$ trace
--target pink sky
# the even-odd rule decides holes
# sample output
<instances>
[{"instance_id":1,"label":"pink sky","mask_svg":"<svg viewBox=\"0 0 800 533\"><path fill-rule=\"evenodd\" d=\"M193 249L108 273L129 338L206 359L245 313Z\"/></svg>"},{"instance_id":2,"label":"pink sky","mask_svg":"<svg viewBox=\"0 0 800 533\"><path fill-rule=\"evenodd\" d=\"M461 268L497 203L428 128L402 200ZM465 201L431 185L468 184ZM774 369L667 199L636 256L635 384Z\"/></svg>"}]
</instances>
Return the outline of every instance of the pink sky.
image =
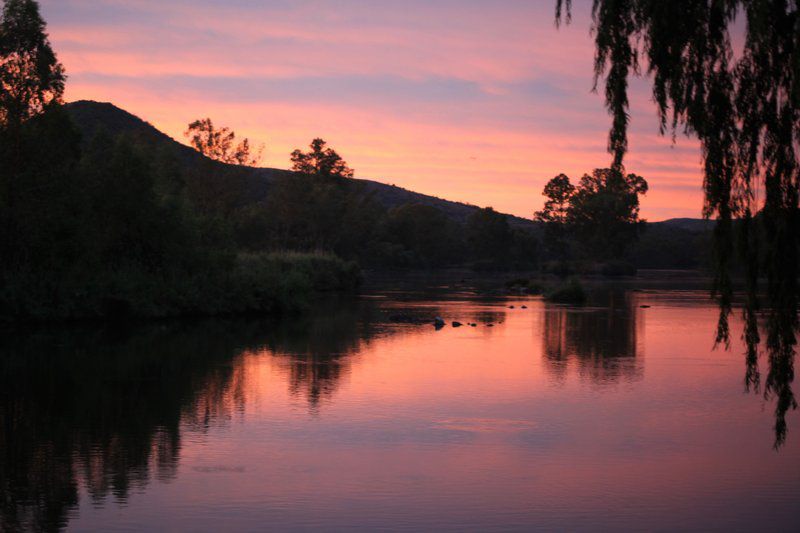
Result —
<instances>
[{"instance_id":1,"label":"pink sky","mask_svg":"<svg viewBox=\"0 0 800 533\"><path fill-rule=\"evenodd\" d=\"M267 144L263 166L289 168L289 153L319 135L340 152L361 177L394 184L417 191L528 217L544 203L540 193L547 180L563 171L575 180L593 168L607 166L610 158L605 149L609 120L601 95L591 93L593 50L587 1L576 1L573 25L555 28L553 0L409 0L402 2L375 0L316 1L312 0L40 0L51 39L69 75L67 98L109 101L137 115L180 141L187 123L206 115L243 135ZM659 136L657 118L646 81L636 81L632 88L632 130L627 168L646 177L652 188L643 203L642 214L651 220L700 215L702 201L700 155L696 142L681 136L676 144Z\"/></svg>"}]
</instances>

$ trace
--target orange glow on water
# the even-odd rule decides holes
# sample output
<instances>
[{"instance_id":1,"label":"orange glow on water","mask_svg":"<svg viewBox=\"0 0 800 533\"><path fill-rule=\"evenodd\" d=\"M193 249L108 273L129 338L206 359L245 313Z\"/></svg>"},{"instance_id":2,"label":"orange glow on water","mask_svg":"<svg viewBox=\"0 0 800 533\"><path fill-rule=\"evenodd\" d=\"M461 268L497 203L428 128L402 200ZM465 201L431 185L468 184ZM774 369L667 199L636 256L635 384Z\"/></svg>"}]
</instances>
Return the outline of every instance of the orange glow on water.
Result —
<instances>
[{"instance_id":1,"label":"orange glow on water","mask_svg":"<svg viewBox=\"0 0 800 533\"><path fill-rule=\"evenodd\" d=\"M231 414L222 428L187 436L181 449L181 479L153 490L166 499L201 507L223 501L268 502L296 520L333 524L345 519L352 501L371 502L357 510L360 524L390 519L402 525L404 517L388 518L410 506L418 523L464 524L472 519L526 520L568 514L575 523L601 516L604 523L634 524L661 516L669 524L690 523L707 512L694 504L719 499L730 507L742 487L762 486L765 479L794 483L785 468L798 454L796 445L778 455L770 452L770 416L754 397L738 394L742 365L737 353L710 354L709 334L716 312L712 306L657 296L637 296L609 309L569 309L526 300L530 309L507 309L507 304L446 304L442 311L450 317L480 321L479 327L437 330L429 326L389 325L366 338L350 339L333 353L315 352L313 342L293 350L267 348L246 350L234 359L232 376L224 393L212 387L197 405L202 410L215 403L229 406L210 411ZM641 311L638 298L645 298L654 308Z\"/></svg>"},{"instance_id":2,"label":"orange glow on water","mask_svg":"<svg viewBox=\"0 0 800 533\"><path fill-rule=\"evenodd\" d=\"M536 297L477 296L471 288L416 294L395 289L356 300L321 303L311 315L284 320L234 319L143 326L129 332L83 329L15 337L3 368L8 392L0 405L15 433L1 435L9 453L1 464L23 490L4 491L27 516L42 517L37 502L46 502L47 519L76 530L151 529L192 530L320 529L379 528L419 530L512 528L536 524L549 530L646 529L654 523L669 530L714 526L755 530L765 521L795 525L800 450L793 430L800 424L799 411L788 411L789 438L777 453L774 449L774 402L742 391L741 323L733 321L731 352L711 350L717 311L705 291L668 289L633 292L603 285L594 287L590 305L576 308L549 304ZM392 316L441 317L478 326L436 329L430 323L394 322ZM9 367L19 372L18 385L9 386Z\"/></svg>"}]
</instances>

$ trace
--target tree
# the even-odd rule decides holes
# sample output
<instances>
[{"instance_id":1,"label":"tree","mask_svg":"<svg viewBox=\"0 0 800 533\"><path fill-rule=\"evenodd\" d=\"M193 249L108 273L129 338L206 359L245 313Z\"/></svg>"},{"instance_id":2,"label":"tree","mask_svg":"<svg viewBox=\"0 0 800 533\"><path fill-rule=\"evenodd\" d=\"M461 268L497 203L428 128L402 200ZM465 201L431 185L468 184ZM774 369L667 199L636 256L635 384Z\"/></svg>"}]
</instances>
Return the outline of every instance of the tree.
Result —
<instances>
[{"instance_id":1,"label":"tree","mask_svg":"<svg viewBox=\"0 0 800 533\"><path fill-rule=\"evenodd\" d=\"M383 229L386 241L402 246L403 250L411 254L411 261L417 265L436 266L452 263L461 258L462 242L459 237L460 229L445 213L433 206L417 203L406 203L392 209L388 212L383 224Z\"/></svg>"},{"instance_id":2,"label":"tree","mask_svg":"<svg viewBox=\"0 0 800 533\"><path fill-rule=\"evenodd\" d=\"M69 185L68 179L79 150L76 134L63 113L44 113L51 110L57 111L63 95L65 79L64 71L49 43L37 2L30 0L5 0L0 13L0 255L3 259L0 271L0 284L7 288L14 279L13 273L19 259L31 255L62 251L64 247L59 237L68 232L70 206L75 193Z\"/></svg>"},{"instance_id":3,"label":"tree","mask_svg":"<svg viewBox=\"0 0 800 533\"><path fill-rule=\"evenodd\" d=\"M569 177L564 174L560 174L548 181L542 193L547 199L542 210L535 213L534 219L545 224L545 238L549 246L559 259L565 259L567 254L567 244L566 240L567 232L568 214L570 201L575 191L575 186L570 183Z\"/></svg>"},{"instance_id":4,"label":"tree","mask_svg":"<svg viewBox=\"0 0 800 533\"><path fill-rule=\"evenodd\" d=\"M575 191L575 186L570 183L569 177L564 174L560 174L553 178L546 184L542 194L547 198L543 210L536 212L534 217L538 221L548 223L552 222L563 226L567 221L568 210L571 198Z\"/></svg>"},{"instance_id":5,"label":"tree","mask_svg":"<svg viewBox=\"0 0 800 533\"><path fill-rule=\"evenodd\" d=\"M236 134L228 127L216 128L210 118L196 120L189 124L185 134L194 148L204 155L214 160L229 164L256 167L261 160L264 148L263 143L257 147L252 147L249 139L245 138L236 143Z\"/></svg>"},{"instance_id":6,"label":"tree","mask_svg":"<svg viewBox=\"0 0 800 533\"><path fill-rule=\"evenodd\" d=\"M332 177L351 178L354 176L354 172L334 149L327 147L327 143L322 138L315 138L310 145L311 150L305 153L300 150L295 150L291 153L292 169L293 171L309 175L314 175L322 177Z\"/></svg>"},{"instance_id":7,"label":"tree","mask_svg":"<svg viewBox=\"0 0 800 533\"><path fill-rule=\"evenodd\" d=\"M23 122L41 113L52 103L61 103L66 77L62 66L58 61L45 32L46 25L40 15L38 3L33 0L5 0L0 23L0 128L7 128L13 131L18 130Z\"/></svg>"},{"instance_id":8,"label":"tree","mask_svg":"<svg viewBox=\"0 0 800 533\"><path fill-rule=\"evenodd\" d=\"M466 226L467 240L476 258L480 260L488 260L499 262L508 258L512 237L511 229L509 225L507 216L496 211L490 207L477 210L469 216Z\"/></svg>"},{"instance_id":9,"label":"tree","mask_svg":"<svg viewBox=\"0 0 800 533\"><path fill-rule=\"evenodd\" d=\"M721 309L716 342L730 343L728 320L732 307L731 263L733 252L733 218L742 218L741 252L746 269L747 297L744 311L748 369L746 383L758 390L760 377L756 366L760 340L756 312L758 308L757 282L762 265L766 268L768 305L767 338L769 369L764 394L776 396L776 446L784 442L786 430L785 413L798 405L790 386L794 377L794 359L800 320L798 313L800 260L798 241L800 237L800 79L800 12L797 2L758 0L675 0L660 2L649 0L594 0L592 9L595 40L595 85L604 75L606 105L613 118L608 147L613 156L613 168L621 168L626 151L629 103L627 91L630 74L640 74L640 58L646 59L647 70L653 81L653 96L660 116L662 133L680 128L700 139L704 163L705 217L716 217L714 293ZM570 19L571 0L556 0L556 20ZM734 52L731 29L744 26L743 50ZM755 246L763 244L765 261L759 262ZM760 208L763 228L750 221ZM735 25L737 14L745 17L747 25ZM761 204L755 192L762 187L765 193Z\"/></svg>"},{"instance_id":10,"label":"tree","mask_svg":"<svg viewBox=\"0 0 800 533\"><path fill-rule=\"evenodd\" d=\"M648 187L646 180L640 176L633 174L625 175L613 169L595 169L591 175L586 174L582 177L579 185L570 198L567 219L568 223L587 249L591 250L595 256L604 260L621 258L627 248L637 237L643 221L639 219L639 196L647 193Z\"/></svg>"},{"instance_id":11,"label":"tree","mask_svg":"<svg viewBox=\"0 0 800 533\"><path fill-rule=\"evenodd\" d=\"M279 249L306 250L328 250L349 258L356 257L363 252L383 213L383 208L363 186L363 181L322 179L315 175L299 174L278 177L270 187L270 193L265 203L265 223L271 247Z\"/></svg>"}]
</instances>

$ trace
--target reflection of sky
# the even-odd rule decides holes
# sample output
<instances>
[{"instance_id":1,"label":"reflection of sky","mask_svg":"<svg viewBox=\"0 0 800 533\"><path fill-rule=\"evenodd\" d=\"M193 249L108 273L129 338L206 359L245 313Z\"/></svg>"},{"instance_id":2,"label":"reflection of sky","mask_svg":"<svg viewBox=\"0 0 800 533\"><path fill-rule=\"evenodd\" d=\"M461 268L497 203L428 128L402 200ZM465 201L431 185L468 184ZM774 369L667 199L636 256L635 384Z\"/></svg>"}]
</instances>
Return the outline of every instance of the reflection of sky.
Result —
<instances>
[{"instance_id":1,"label":"reflection of sky","mask_svg":"<svg viewBox=\"0 0 800 533\"><path fill-rule=\"evenodd\" d=\"M740 393L743 367L740 351L712 352L709 346L717 311L709 304L678 304L647 295L648 310L631 301L628 320L637 322L618 347L632 363L620 369L630 375L590 374L595 379L613 378L600 388L581 373L587 355L579 350L568 355L567 374L556 379L546 356L547 313L561 314L563 308L530 301L528 310L449 305L440 309L447 318L475 319L482 310L503 314L495 328L446 328L437 332L431 326L391 325L396 334L372 338L343 360L347 368L319 409L312 410L287 385L290 359L263 349L242 353L233 363L243 403L240 419L202 434L185 433L178 478L166 483L152 483L146 492L131 497L124 508L83 506L72 526L78 529L105 529L119 523L121 515L133 529L163 528L208 530L297 529L348 530L355 524L368 529L450 530L563 530L676 529L758 530L765 519L788 530L796 523L795 496L800 483L796 435L779 454L772 450L771 413L756 397ZM572 334L581 335L594 328L588 317L573 323ZM790 413L790 428L800 423L797 413Z\"/></svg>"},{"instance_id":2,"label":"reflection of sky","mask_svg":"<svg viewBox=\"0 0 800 533\"><path fill-rule=\"evenodd\" d=\"M265 165L286 168L290 151L321 135L342 153L361 176L452 199L476 203L527 217L541 206L540 188L551 177L564 171L574 179L595 167L607 165L606 138L609 121L600 95L591 93L593 48L589 32L588 1L576 1L574 25L557 30L553 24L554 1L488 0L327 1L247 0L40 0L51 38L70 76L66 98L112 101L179 139L186 123L205 114L245 135L267 142ZM699 215L702 202L699 153L694 142L680 137L678 147L658 136L655 112L644 82L633 83L633 132L628 169L648 177L652 188L642 213L651 219Z\"/></svg>"}]
</instances>

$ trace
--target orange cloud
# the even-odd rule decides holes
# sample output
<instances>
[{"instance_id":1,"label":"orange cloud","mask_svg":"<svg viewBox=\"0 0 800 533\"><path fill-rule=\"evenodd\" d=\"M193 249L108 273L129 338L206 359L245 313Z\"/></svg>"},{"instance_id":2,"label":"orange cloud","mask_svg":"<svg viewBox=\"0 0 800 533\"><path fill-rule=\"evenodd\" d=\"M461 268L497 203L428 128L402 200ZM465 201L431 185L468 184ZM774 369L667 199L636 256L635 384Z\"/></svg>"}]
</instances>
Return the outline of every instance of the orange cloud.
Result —
<instances>
[{"instance_id":1,"label":"orange cloud","mask_svg":"<svg viewBox=\"0 0 800 533\"><path fill-rule=\"evenodd\" d=\"M549 178L563 171L575 179L610 160L605 148L609 121L600 96L590 92L593 48L585 17L566 28L555 29L550 4L464 2L457 11L450 5L413 1L405 9L376 4L366 11L358 0L345 1L335 9L327 3L237 3L224 7L212 1L189 2L45 0L43 6L53 41L70 75L67 98L111 101L145 119L180 141L186 124L199 116L209 116L242 134L267 143L266 165L287 168L289 152L320 135L345 156L359 175L441 197L482 205L528 217L542 205L541 188ZM700 161L696 143L682 140L673 148L669 139L659 138L646 84L634 84L629 170L646 176L652 188L643 205L643 214L652 219L698 215L702 203Z\"/></svg>"}]
</instances>

